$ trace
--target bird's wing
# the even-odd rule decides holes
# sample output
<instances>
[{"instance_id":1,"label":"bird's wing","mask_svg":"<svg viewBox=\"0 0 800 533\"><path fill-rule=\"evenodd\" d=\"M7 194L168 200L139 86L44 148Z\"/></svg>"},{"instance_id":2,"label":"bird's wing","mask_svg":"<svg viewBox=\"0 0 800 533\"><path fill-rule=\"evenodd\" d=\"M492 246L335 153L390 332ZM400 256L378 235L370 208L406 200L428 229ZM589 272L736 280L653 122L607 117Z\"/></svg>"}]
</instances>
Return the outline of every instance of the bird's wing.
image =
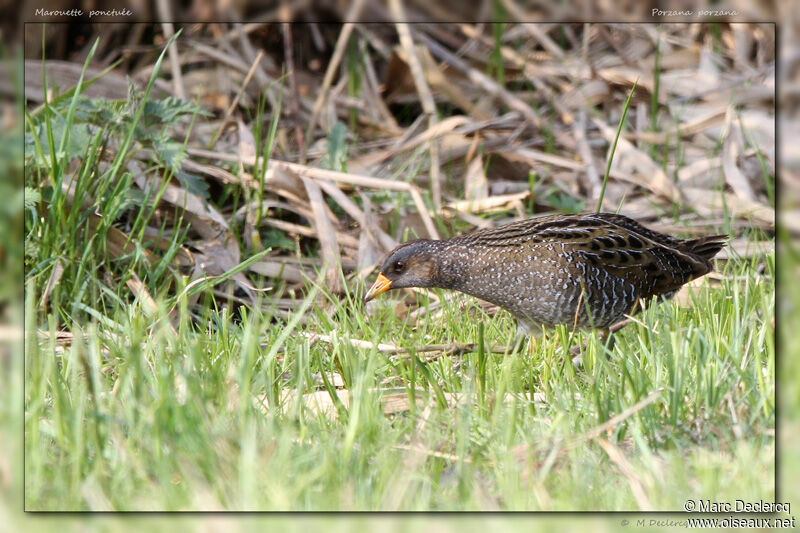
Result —
<instances>
[{"instance_id":1,"label":"bird's wing","mask_svg":"<svg viewBox=\"0 0 800 533\"><path fill-rule=\"evenodd\" d=\"M522 221L495 228L480 230L461 237L468 243L482 246L515 248L526 244L537 254L537 248L545 247L574 254L586 264L604 270L610 274L627 280L641 288L643 298L675 290L690 280L708 273L712 267L708 260L684 248L682 240L652 231L631 219L622 215L599 213L582 215L542 217Z\"/></svg>"},{"instance_id":2,"label":"bird's wing","mask_svg":"<svg viewBox=\"0 0 800 533\"><path fill-rule=\"evenodd\" d=\"M600 219L602 223L591 229L586 237L572 241L573 251L586 262L611 274L629 281L641 289L641 297L648 297L676 290L689 281L706 274L711 270L711 264L707 259L681 249L681 240L651 231L623 216L622 220L614 219Z\"/></svg>"}]
</instances>

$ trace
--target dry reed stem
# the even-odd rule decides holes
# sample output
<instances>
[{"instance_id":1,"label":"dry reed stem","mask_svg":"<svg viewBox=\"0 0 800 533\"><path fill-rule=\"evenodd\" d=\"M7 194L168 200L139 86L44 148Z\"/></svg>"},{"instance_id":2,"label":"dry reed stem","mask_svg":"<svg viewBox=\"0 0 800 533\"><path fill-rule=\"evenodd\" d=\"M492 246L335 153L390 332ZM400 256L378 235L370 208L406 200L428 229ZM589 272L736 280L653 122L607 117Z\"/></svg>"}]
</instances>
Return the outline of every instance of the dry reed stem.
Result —
<instances>
[{"instance_id":1,"label":"dry reed stem","mask_svg":"<svg viewBox=\"0 0 800 533\"><path fill-rule=\"evenodd\" d=\"M169 47L168 53L171 72L175 95L182 99L185 99L185 91L181 72L179 55L177 49L177 42L173 42ZM167 0L156 0L156 5L160 20L166 21L161 24L167 41L172 38L175 33L170 5Z\"/></svg>"},{"instance_id":2,"label":"dry reed stem","mask_svg":"<svg viewBox=\"0 0 800 533\"><path fill-rule=\"evenodd\" d=\"M405 18L403 0L392 0L389 6L394 22L379 26L344 25L337 35L332 61L320 71L308 70L290 54L291 44L329 48L316 26L307 37L281 24L283 49L260 48L259 23L237 25L211 42L195 32L183 54L169 50L173 87L159 79L156 86L177 94L180 82L188 95L200 80L213 82L218 71L232 70L237 83L212 87L226 98L221 118L195 123L188 154L243 165L238 176L218 166L183 159L183 170L249 189L259 185L246 171L255 163L252 140L245 139L239 149L223 127L238 111L254 77L273 103L278 90L289 90L287 110L293 125L279 124L274 153L286 161L269 161L264 194L280 200L287 217L303 216L303 224L279 214L262 220L298 241L301 237L316 238L329 260L337 252L350 281L371 270L376 251L393 248L397 242L352 199L360 188L409 193L414 206L400 216L401 225L419 214L429 237L438 238L433 216L463 220L474 226L493 226L497 221L475 214L515 210L518 217L527 216L531 204L537 214L554 210L546 192L555 190L575 200L596 197L600 179L597 164L614 132L606 125L617 112L618 89L640 76L643 90L654 90L653 62L656 45L661 47L657 131L650 131L650 102L642 97L631 109L636 128L623 133L604 207L621 212L676 233L702 235L731 216L731 229L737 233L749 225L774 232L775 211L766 197L762 163L774 174L775 156L770 99L774 98L774 62L763 57L763 39L740 28L723 30L722 57L695 33L648 26L607 27L595 24L562 28L558 44L550 36L548 26L508 25L498 48L506 67L506 86L484 74L487 59L497 44L484 27L465 24L414 27L399 23ZM231 210L217 204L208 212L200 195L191 195L174 180L162 201L176 206L186 200L187 224L207 242L202 254L180 248L177 261L182 270L201 263L219 268L241 255L227 221ZM323 114L339 121L353 110L358 118L348 132L349 172L338 173L293 162L315 138L302 138L300 123L316 111L311 130ZM358 32L363 67L362 94L344 96L348 75L335 79L353 29ZM430 155L415 166L419 173L402 182L372 177L403 163L411 151L428 145ZM111 71L86 90L87 95L127 95L125 79ZM480 193L468 200L460 192L442 202L439 176L445 171L463 187L465 176ZM322 200L323 214L314 212L302 177L308 180L346 212L340 223ZM719 258L759 256L772 250L769 240L750 246L738 236ZM139 188L149 189L153 150L143 149L135 158L146 168L133 171ZM108 235L111 255L125 254L128 236L113 227ZM424 113L398 125L397 105L421 103ZM415 180L430 174L433 209L427 209ZM379 78L388 60L405 62L399 80ZM691 207L676 224L670 204L677 198ZM37 76L26 76L26 96L35 101ZM166 248L154 237L148 236L148 257ZM535 172L538 184L532 194L524 184L527 172ZM455 108L469 116L437 116L437 101L440 109ZM286 256L261 269L279 275ZM292 154L287 132L292 128L301 148ZM296 283L313 272L299 269L288 274ZM290 67L285 78L273 79L281 62ZM63 62L71 77L81 72L81 65ZM218 147L216 152L199 150L212 136ZM321 87L314 97L302 96L298 88ZM132 76L140 81L153 70L147 65ZM480 174L474 161L479 149L485 165ZM709 157L717 139L723 143L719 156ZM28 60L25 69L41 70L41 62ZM391 84L400 88L396 96L382 92ZM271 20L287 21L286 13L275 11ZM242 115L239 131L246 134L250 127ZM798 234L800 226L789 218L787 227ZM550 130L556 143L542 147ZM319 158L325 150L314 146L311 157ZM351 220L361 228L344 231ZM167 214L167 234L175 229ZM379 212L389 208L389 202L377 206ZM709 58L728 60L725 67ZM181 74L180 63L192 66ZM251 231L256 220L245 219ZM518 88L528 82L535 90ZM145 231L158 233L157 224ZM519 20L521 9L510 15Z\"/></svg>"},{"instance_id":3,"label":"dry reed stem","mask_svg":"<svg viewBox=\"0 0 800 533\"><path fill-rule=\"evenodd\" d=\"M417 186L406 182L400 182L324 169L272 159L268 163L269 168L281 169L298 176L332 181L356 186L387 190L403 191L410 194L419 212L430 238L439 239L438 233ZM255 166L255 158L241 158L237 156L224 153L192 148L187 148L188 153L195 156L228 161L237 162L241 159L243 163L249 166Z\"/></svg>"},{"instance_id":4,"label":"dry reed stem","mask_svg":"<svg viewBox=\"0 0 800 533\"><path fill-rule=\"evenodd\" d=\"M418 93L423 110L428 119L429 128L434 128L438 121L436 108L432 93L427 83L425 74L417 53L405 16L401 0L389 0L389 7L395 20L395 24L401 45L405 52L407 63L410 69L414 83ZM432 186L432 192L434 207L437 212L441 207L441 190L439 160L439 151L437 142L432 140L429 147L430 161L430 178Z\"/></svg>"},{"instance_id":5,"label":"dry reed stem","mask_svg":"<svg viewBox=\"0 0 800 533\"><path fill-rule=\"evenodd\" d=\"M317 98L314 103L310 120L305 133L306 144L304 144L300 159L301 163L305 163L307 148L314 131L319 114L326 100L333 79L345 50L354 26L353 22L346 22L343 26L336 44L334 50L333 54L328 64L321 86L318 90ZM365 0L354 0L344 20L349 21L356 20L358 17L364 4Z\"/></svg>"},{"instance_id":6,"label":"dry reed stem","mask_svg":"<svg viewBox=\"0 0 800 533\"><path fill-rule=\"evenodd\" d=\"M314 217L314 226L320 242L321 253L323 260L323 270L325 270L325 283L334 294L339 294L342 290L341 279L339 275L339 266L341 262L337 240L337 235L326 212L321 190L315 181L304 177L302 179L308 195Z\"/></svg>"},{"instance_id":7,"label":"dry reed stem","mask_svg":"<svg viewBox=\"0 0 800 533\"><path fill-rule=\"evenodd\" d=\"M292 25L288 22L290 16L288 4L284 1L282 4L284 8L281 18L285 20L281 24L284 48L284 57L286 62L289 81L290 94L291 96L289 105L292 119L294 122L294 126L297 145L299 148L305 146L302 128L300 124L300 109L299 107L300 97L297 85L293 49Z\"/></svg>"},{"instance_id":8,"label":"dry reed stem","mask_svg":"<svg viewBox=\"0 0 800 533\"><path fill-rule=\"evenodd\" d=\"M264 51L260 50L256 58L249 69L241 86L235 97L224 113L221 119L221 124L211 141L210 146L213 147L223 130L230 116L237 106L240 100L251 80L256 70L256 68L264 55Z\"/></svg>"}]
</instances>

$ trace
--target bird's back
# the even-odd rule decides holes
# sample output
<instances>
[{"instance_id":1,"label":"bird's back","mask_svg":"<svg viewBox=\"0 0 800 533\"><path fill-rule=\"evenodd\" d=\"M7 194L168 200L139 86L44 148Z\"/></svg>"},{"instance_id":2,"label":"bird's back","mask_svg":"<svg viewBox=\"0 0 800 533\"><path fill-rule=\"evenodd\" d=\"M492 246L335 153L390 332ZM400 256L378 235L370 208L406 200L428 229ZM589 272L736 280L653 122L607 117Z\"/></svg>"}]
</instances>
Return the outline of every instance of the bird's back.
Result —
<instances>
[{"instance_id":1,"label":"bird's back","mask_svg":"<svg viewBox=\"0 0 800 533\"><path fill-rule=\"evenodd\" d=\"M524 322L551 325L566 323L581 326L607 327L623 318L639 300L657 296L670 297L684 284L711 271L710 259L724 246L724 235L685 240L655 232L622 215L599 213L580 215L560 215L535 218L494 228L480 230L448 240L449 253L460 256L455 268L470 270L457 276L462 285L451 287L505 307Z\"/></svg>"}]
</instances>

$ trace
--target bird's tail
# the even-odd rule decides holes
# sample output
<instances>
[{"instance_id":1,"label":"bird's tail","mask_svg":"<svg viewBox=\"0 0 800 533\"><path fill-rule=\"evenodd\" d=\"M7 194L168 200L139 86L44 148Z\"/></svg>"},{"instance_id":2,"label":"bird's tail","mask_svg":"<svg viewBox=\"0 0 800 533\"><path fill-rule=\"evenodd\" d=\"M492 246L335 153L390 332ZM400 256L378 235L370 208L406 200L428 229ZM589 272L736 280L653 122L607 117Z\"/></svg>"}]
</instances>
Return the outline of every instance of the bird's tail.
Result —
<instances>
[{"instance_id":1,"label":"bird's tail","mask_svg":"<svg viewBox=\"0 0 800 533\"><path fill-rule=\"evenodd\" d=\"M689 252L710 261L722 248L726 246L729 236L724 234L720 235L708 236L684 241L684 248Z\"/></svg>"}]
</instances>

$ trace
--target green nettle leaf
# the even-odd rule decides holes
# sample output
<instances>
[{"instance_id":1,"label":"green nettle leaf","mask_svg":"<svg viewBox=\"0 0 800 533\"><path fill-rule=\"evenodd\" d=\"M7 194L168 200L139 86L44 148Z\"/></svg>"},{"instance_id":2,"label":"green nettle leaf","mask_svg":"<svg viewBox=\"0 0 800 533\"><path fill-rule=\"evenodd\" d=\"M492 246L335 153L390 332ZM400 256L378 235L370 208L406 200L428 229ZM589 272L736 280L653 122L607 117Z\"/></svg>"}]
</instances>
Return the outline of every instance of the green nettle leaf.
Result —
<instances>
[{"instance_id":1,"label":"green nettle leaf","mask_svg":"<svg viewBox=\"0 0 800 533\"><path fill-rule=\"evenodd\" d=\"M160 141L152 143L155 150L163 164L170 168L173 172L177 172L181 163L186 156L186 152L183 143L165 139L161 139Z\"/></svg>"},{"instance_id":2,"label":"green nettle leaf","mask_svg":"<svg viewBox=\"0 0 800 533\"><path fill-rule=\"evenodd\" d=\"M98 99L94 101L98 111L95 117L99 124L106 126L110 124L116 127L127 123L132 118L127 112L127 107L124 101L118 101L102 99Z\"/></svg>"},{"instance_id":3,"label":"green nettle leaf","mask_svg":"<svg viewBox=\"0 0 800 533\"><path fill-rule=\"evenodd\" d=\"M124 101L118 101L99 98L93 99L81 94L76 100L73 119L74 123L87 123L108 129L116 130L128 123L131 117L128 112L127 105ZM56 112L66 116L70 105L70 100L60 100L52 107Z\"/></svg>"},{"instance_id":4,"label":"green nettle leaf","mask_svg":"<svg viewBox=\"0 0 800 533\"><path fill-rule=\"evenodd\" d=\"M197 195L207 202L210 198L210 195L208 182L200 176L179 170L177 170L175 175L184 189L191 193Z\"/></svg>"},{"instance_id":5,"label":"green nettle leaf","mask_svg":"<svg viewBox=\"0 0 800 533\"><path fill-rule=\"evenodd\" d=\"M196 103L170 96L162 100L150 100L145 103L145 117L149 121L155 118L159 123L170 124L176 122L181 116L197 114L203 116L210 116L211 114L206 111Z\"/></svg>"},{"instance_id":6,"label":"green nettle leaf","mask_svg":"<svg viewBox=\"0 0 800 533\"><path fill-rule=\"evenodd\" d=\"M69 161L82 155L86 146L90 143L93 128L102 127L110 137L129 131L140 106L144 106L143 118L135 126L133 137L140 146L154 149L159 161L176 173L186 155L182 142L177 142L168 136L164 127L175 122L181 117L187 115L212 115L196 103L173 97L144 101L142 90L129 79L128 98L124 100L93 99L81 94L75 99L69 143L66 153L55 153L59 159ZM26 156L40 166L49 166L50 150L44 117L33 126L34 133L27 133L24 144ZM54 138L57 142L56 150L60 149L60 143L65 127L65 118L72 106L72 99L63 99L55 102L51 108L50 120ZM194 191L207 198L208 193L199 186L201 179L192 180ZM36 141L37 137L42 151L37 150Z\"/></svg>"},{"instance_id":7,"label":"green nettle leaf","mask_svg":"<svg viewBox=\"0 0 800 533\"><path fill-rule=\"evenodd\" d=\"M40 248L37 242L30 239L26 239L24 243L24 254L26 258L31 259L35 259L38 257Z\"/></svg>"},{"instance_id":8,"label":"green nettle leaf","mask_svg":"<svg viewBox=\"0 0 800 533\"><path fill-rule=\"evenodd\" d=\"M41 194L39 191L29 187L25 187L24 192L24 206L26 210L35 208L37 204L41 202Z\"/></svg>"},{"instance_id":9,"label":"green nettle leaf","mask_svg":"<svg viewBox=\"0 0 800 533\"><path fill-rule=\"evenodd\" d=\"M61 114L53 114L51 120L53 135L56 146L55 154L58 159L68 162L84 153L85 149L90 143L92 136L90 124L73 121L71 129L69 143L65 152L59 151L61 139L66 128L66 120ZM26 158L33 157L37 166L50 166L50 147L45 123L40 123L34 129L42 149L41 153L37 150L35 140L32 134L27 134L25 138L25 150Z\"/></svg>"},{"instance_id":10,"label":"green nettle leaf","mask_svg":"<svg viewBox=\"0 0 800 533\"><path fill-rule=\"evenodd\" d=\"M86 122L91 120L95 114L99 112L100 110L97 104L98 100L94 100L90 99L84 95L79 95L76 99L75 104L73 120L77 122ZM58 114L67 115L72 102L71 99L62 99L56 101L52 106L52 110Z\"/></svg>"},{"instance_id":11,"label":"green nettle leaf","mask_svg":"<svg viewBox=\"0 0 800 533\"><path fill-rule=\"evenodd\" d=\"M277 248L288 250L294 252L296 248L295 242L287 236L285 232L272 228L262 231L262 242L264 247L276 249Z\"/></svg>"}]
</instances>

